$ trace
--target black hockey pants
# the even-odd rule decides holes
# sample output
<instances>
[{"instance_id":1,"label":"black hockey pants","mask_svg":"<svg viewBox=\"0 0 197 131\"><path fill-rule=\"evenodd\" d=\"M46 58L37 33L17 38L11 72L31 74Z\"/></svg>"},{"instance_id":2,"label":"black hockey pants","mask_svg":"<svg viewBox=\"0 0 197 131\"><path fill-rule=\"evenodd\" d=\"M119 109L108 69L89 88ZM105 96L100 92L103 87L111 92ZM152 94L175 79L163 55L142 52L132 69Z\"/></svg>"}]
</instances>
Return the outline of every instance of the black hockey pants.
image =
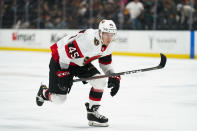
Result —
<instances>
[{"instance_id":1,"label":"black hockey pants","mask_svg":"<svg viewBox=\"0 0 197 131\"><path fill-rule=\"evenodd\" d=\"M91 77L95 75L101 73L90 63L84 66L69 66L68 71L69 69L70 74L69 79L65 79L65 84L70 83L68 82L72 82L74 76L81 78L86 78ZM59 63L58 63L52 58L51 58L49 66L50 71L49 72L49 92L59 94L67 94L67 91L63 90L58 86L59 82L59 77L55 74L59 71L61 71L61 69Z\"/></svg>"}]
</instances>

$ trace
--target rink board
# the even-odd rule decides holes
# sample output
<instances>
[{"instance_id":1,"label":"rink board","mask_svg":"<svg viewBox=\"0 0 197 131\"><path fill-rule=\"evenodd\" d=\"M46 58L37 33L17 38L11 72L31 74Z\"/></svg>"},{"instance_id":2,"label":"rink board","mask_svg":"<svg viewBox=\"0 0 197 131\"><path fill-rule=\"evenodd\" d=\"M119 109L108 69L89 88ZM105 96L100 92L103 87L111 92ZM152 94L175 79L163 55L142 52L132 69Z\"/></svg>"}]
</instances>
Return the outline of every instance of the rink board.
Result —
<instances>
[{"instance_id":1,"label":"rink board","mask_svg":"<svg viewBox=\"0 0 197 131\"><path fill-rule=\"evenodd\" d=\"M165 53L168 57L177 58L190 58L191 48L191 35L190 31L131 31L126 30L122 31L118 31L115 42L114 50L113 55L140 56L146 56L157 57L159 53ZM27 29L19 30L12 30L4 29L0 31L0 50L10 50L27 51L31 51L50 52L49 47L63 37L68 34L75 34L80 30L25 30ZM197 53L195 46L195 54ZM195 43L196 39L194 42Z\"/></svg>"},{"instance_id":2,"label":"rink board","mask_svg":"<svg viewBox=\"0 0 197 131\"><path fill-rule=\"evenodd\" d=\"M194 34L194 46L195 52L194 50L195 54L195 59L197 59L197 45L195 45L195 42L197 44L197 32L195 30Z\"/></svg>"}]
</instances>

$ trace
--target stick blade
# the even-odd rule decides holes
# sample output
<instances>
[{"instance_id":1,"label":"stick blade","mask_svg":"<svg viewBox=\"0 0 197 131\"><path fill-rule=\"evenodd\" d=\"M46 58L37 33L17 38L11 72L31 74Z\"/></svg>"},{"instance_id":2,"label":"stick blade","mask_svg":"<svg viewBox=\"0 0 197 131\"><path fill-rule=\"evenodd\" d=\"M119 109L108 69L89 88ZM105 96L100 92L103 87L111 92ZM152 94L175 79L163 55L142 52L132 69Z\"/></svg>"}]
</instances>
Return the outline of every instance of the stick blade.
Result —
<instances>
[{"instance_id":1,"label":"stick blade","mask_svg":"<svg viewBox=\"0 0 197 131\"><path fill-rule=\"evenodd\" d=\"M161 60L159 66L159 68L164 68L166 64L167 59L165 55L161 53L160 52Z\"/></svg>"}]
</instances>

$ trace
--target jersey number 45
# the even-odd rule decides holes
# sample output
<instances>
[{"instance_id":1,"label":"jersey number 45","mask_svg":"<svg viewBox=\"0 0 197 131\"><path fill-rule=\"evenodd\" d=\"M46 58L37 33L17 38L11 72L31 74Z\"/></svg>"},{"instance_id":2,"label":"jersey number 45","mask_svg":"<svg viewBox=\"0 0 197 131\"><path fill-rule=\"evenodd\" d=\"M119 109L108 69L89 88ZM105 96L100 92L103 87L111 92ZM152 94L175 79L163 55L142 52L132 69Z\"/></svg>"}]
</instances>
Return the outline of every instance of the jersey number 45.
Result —
<instances>
[{"instance_id":1,"label":"jersey number 45","mask_svg":"<svg viewBox=\"0 0 197 131\"><path fill-rule=\"evenodd\" d=\"M83 55L80 50L76 41L75 40L71 42L66 45L65 48L67 55L70 59L78 58L82 58L83 56Z\"/></svg>"}]
</instances>

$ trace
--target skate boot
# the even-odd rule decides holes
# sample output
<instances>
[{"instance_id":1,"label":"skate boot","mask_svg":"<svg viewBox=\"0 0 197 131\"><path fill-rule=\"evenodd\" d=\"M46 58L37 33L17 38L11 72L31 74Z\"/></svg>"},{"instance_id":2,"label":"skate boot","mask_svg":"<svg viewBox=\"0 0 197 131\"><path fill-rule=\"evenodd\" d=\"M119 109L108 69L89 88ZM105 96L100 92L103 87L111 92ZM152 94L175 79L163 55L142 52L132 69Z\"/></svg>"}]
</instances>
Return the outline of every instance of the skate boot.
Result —
<instances>
[{"instance_id":1,"label":"skate boot","mask_svg":"<svg viewBox=\"0 0 197 131\"><path fill-rule=\"evenodd\" d=\"M36 102L38 106L42 106L44 102L44 100L46 100L43 95L43 91L49 88L46 87L46 85L41 85L36 97Z\"/></svg>"},{"instance_id":2,"label":"skate boot","mask_svg":"<svg viewBox=\"0 0 197 131\"><path fill-rule=\"evenodd\" d=\"M100 105L93 105L91 109L89 107L89 103L85 103L85 104L87 111L87 118L89 121L88 125L90 126L105 127L109 126L108 123L108 118L107 118L104 116L103 116L98 113L98 109Z\"/></svg>"}]
</instances>

